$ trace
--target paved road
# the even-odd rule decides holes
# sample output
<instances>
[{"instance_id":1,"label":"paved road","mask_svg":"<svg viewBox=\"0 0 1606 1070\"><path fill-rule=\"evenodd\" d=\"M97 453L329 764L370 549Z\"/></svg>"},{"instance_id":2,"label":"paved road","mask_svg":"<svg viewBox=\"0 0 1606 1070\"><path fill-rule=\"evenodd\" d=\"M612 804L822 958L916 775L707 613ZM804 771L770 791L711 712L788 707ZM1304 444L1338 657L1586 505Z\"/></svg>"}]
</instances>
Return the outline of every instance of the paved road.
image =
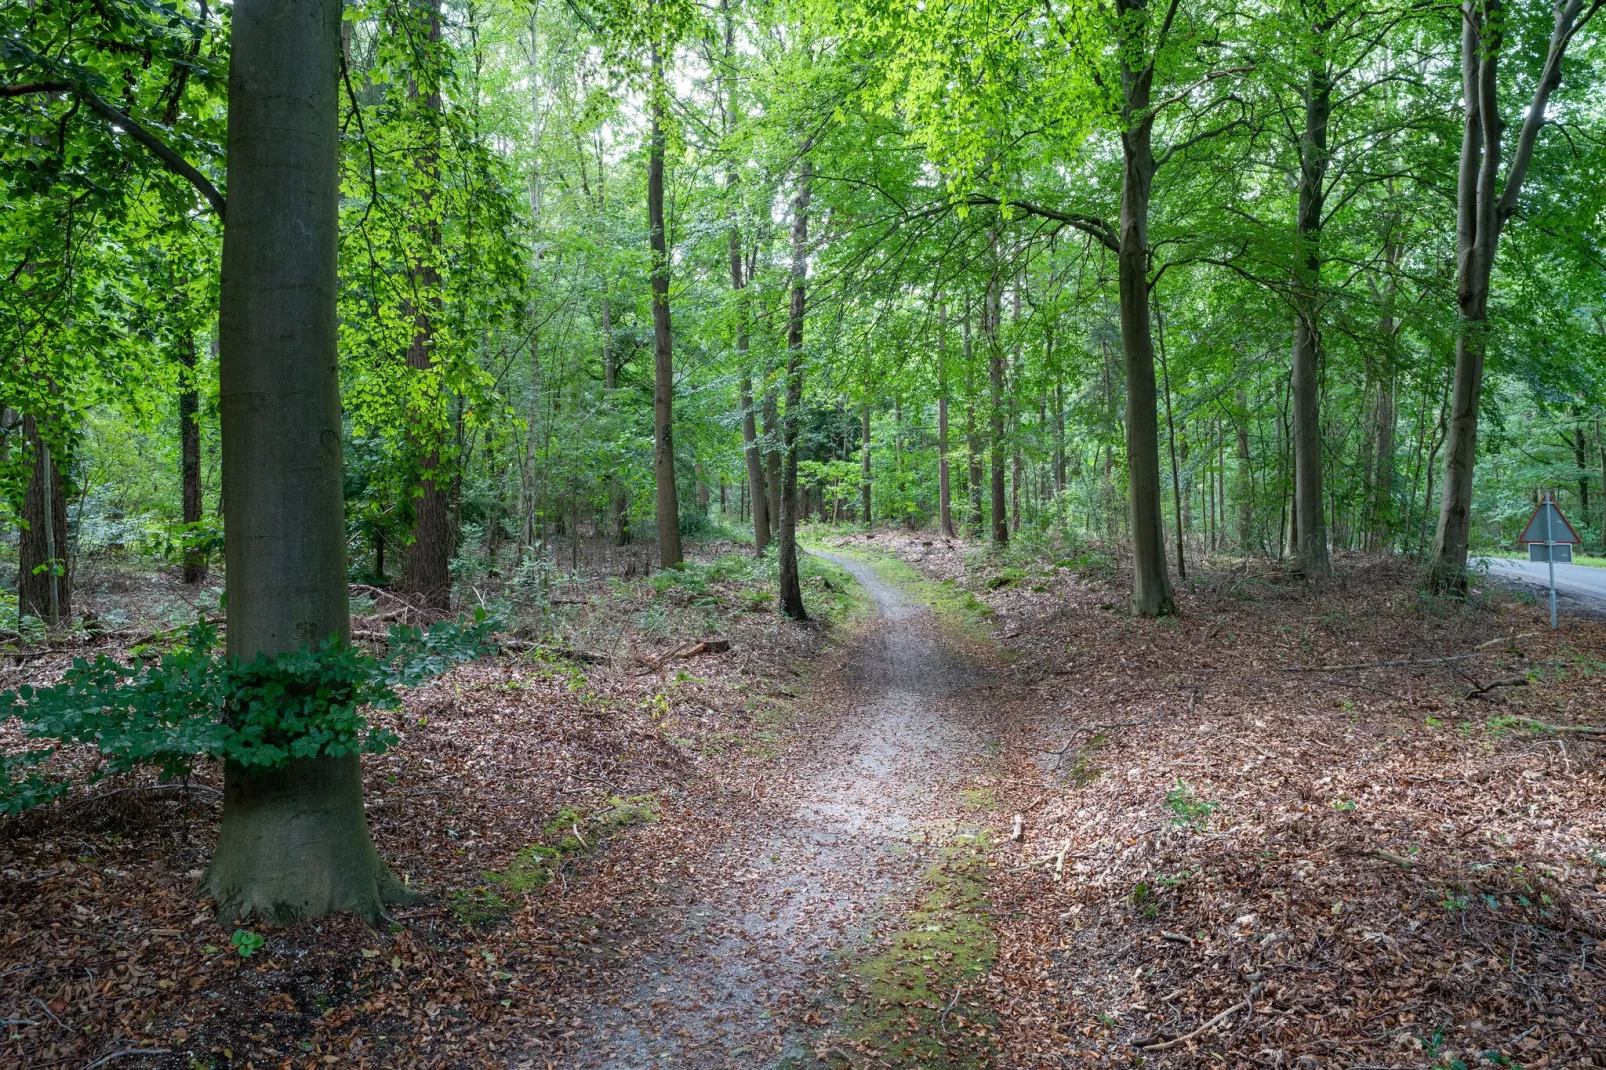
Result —
<instances>
[{"instance_id":1,"label":"paved road","mask_svg":"<svg viewBox=\"0 0 1606 1070\"><path fill-rule=\"evenodd\" d=\"M1574 564L1557 564L1554 569L1559 605L1564 596L1579 607L1599 613L1606 612L1606 568ZM1526 585L1536 585L1548 589L1548 566L1542 563L1496 558L1479 558L1476 563L1488 565L1491 576L1506 580L1513 580Z\"/></svg>"}]
</instances>

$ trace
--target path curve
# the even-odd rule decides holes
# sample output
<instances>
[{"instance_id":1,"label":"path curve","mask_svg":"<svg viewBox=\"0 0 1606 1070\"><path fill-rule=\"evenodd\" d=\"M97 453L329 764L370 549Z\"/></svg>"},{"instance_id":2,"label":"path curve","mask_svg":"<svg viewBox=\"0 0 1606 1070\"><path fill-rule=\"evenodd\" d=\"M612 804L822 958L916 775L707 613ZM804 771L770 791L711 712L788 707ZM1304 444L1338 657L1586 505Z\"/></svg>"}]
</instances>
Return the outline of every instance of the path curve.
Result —
<instances>
[{"instance_id":1,"label":"path curve","mask_svg":"<svg viewBox=\"0 0 1606 1070\"><path fill-rule=\"evenodd\" d=\"M792 803L777 817L742 826L716 859L698 865L696 882L650 921L665 937L637 968L632 988L601 998L584 1024L582 1046L561 1065L576 1070L631 1070L667 1066L704 1070L764 1067L807 1057L811 1029L801 1017L825 997L844 954L861 945L868 921L886 897L914 883L923 863L920 826L952 801L954 785L971 770L985 734L985 704L966 700L965 692L985 680L981 669L940 639L932 614L866 564L838 554L815 552L850 573L875 599L880 614L849 656L837 715L801 757L788 793Z\"/></svg>"}]
</instances>

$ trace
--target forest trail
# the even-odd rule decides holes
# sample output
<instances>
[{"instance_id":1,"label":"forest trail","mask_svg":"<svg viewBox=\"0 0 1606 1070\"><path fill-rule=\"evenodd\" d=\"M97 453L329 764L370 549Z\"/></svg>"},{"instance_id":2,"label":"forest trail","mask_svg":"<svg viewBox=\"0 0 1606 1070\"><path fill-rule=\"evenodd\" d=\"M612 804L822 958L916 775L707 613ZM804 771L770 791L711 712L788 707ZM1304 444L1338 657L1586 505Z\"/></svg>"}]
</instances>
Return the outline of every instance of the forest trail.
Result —
<instances>
[{"instance_id":1,"label":"forest trail","mask_svg":"<svg viewBox=\"0 0 1606 1070\"><path fill-rule=\"evenodd\" d=\"M717 857L697 864L696 877L647 921L654 946L631 972L635 983L623 993L601 994L565 1067L631 1070L652 1066L711 1068L793 1065L811 1058L819 1016L836 984L864 952L873 922L888 915L890 898L909 891L954 837L961 789L980 769L990 739L983 669L941 637L934 615L865 563L837 554L815 551L852 574L875 600L879 614L849 651L833 694L809 696L832 706L821 733L807 748L786 783L774 785L769 796L787 803L744 824Z\"/></svg>"}]
</instances>

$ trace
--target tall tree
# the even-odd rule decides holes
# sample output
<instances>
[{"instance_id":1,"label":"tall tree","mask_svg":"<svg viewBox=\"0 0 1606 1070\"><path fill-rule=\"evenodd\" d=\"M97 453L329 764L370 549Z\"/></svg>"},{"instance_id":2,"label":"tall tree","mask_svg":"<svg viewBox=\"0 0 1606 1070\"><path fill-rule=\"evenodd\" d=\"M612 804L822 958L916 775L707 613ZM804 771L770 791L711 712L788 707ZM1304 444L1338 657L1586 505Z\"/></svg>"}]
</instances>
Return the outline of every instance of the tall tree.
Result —
<instances>
[{"instance_id":1,"label":"tall tree","mask_svg":"<svg viewBox=\"0 0 1606 1070\"><path fill-rule=\"evenodd\" d=\"M808 249L809 207L812 189L813 161L806 156L806 147L793 200L791 283L787 336L786 409L782 428L784 463L778 546L779 592L782 611L793 620L808 620L802 597L796 536L798 519L798 438L801 426Z\"/></svg>"},{"instance_id":2,"label":"tall tree","mask_svg":"<svg viewBox=\"0 0 1606 1070\"><path fill-rule=\"evenodd\" d=\"M679 523L673 431L674 371L669 297L670 265L666 241L664 204L665 132L663 123L668 90L659 45L654 43L651 50L650 118L648 180L647 187L654 350L654 467L656 486L656 516L660 563L663 568L678 568L683 562Z\"/></svg>"},{"instance_id":3,"label":"tall tree","mask_svg":"<svg viewBox=\"0 0 1606 1070\"><path fill-rule=\"evenodd\" d=\"M336 319L339 180L338 94L342 0L237 0L233 9L228 88L228 182L231 204L224 231L220 307L220 375L229 655L243 660L284 655L331 639L349 640ZM204 884L224 917L278 920L348 911L372 918L406 894L377 855L365 819L359 758L356 753L302 757L271 771L225 762L223 809L217 848Z\"/></svg>"},{"instance_id":4,"label":"tall tree","mask_svg":"<svg viewBox=\"0 0 1606 1070\"><path fill-rule=\"evenodd\" d=\"M1431 574L1434 586L1441 591L1465 591L1479 414L1488 344L1489 293L1501 232L1517 210L1551 98L1562 79L1562 63L1572 42L1601 9L1602 0L1563 0L1554 7L1553 26L1509 162L1504 159L1499 62L1513 42L1509 24L1515 13L1501 0L1465 0L1461 8L1461 47L1464 126L1458 174L1456 242L1458 327L1440 509L1432 550Z\"/></svg>"}]
</instances>

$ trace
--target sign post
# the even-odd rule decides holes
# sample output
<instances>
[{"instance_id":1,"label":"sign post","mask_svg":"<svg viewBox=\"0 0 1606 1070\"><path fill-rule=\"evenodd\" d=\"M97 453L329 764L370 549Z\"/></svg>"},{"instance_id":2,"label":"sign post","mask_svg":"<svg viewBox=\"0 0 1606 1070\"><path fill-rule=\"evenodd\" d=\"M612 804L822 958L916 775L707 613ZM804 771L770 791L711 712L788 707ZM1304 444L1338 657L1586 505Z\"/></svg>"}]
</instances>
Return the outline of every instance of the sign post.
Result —
<instances>
[{"instance_id":1,"label":"sign post","mask_svg":"<svg viewBox=\"0 0 1606 1070\"><path fill-rule=\"evenodd\" d=\"M1553 629L1557 627L1557 614L1554 566L1557 560L1569 563L1572 559L1571 547L1581 543L1581 539L1554 503L1552 494L1547 491L1543 500L1535 510L1519 539L1523 543L1529 545L1530 561L1544 560L1548 566L1550 622Z\"/></svg>"}]
</instances>

